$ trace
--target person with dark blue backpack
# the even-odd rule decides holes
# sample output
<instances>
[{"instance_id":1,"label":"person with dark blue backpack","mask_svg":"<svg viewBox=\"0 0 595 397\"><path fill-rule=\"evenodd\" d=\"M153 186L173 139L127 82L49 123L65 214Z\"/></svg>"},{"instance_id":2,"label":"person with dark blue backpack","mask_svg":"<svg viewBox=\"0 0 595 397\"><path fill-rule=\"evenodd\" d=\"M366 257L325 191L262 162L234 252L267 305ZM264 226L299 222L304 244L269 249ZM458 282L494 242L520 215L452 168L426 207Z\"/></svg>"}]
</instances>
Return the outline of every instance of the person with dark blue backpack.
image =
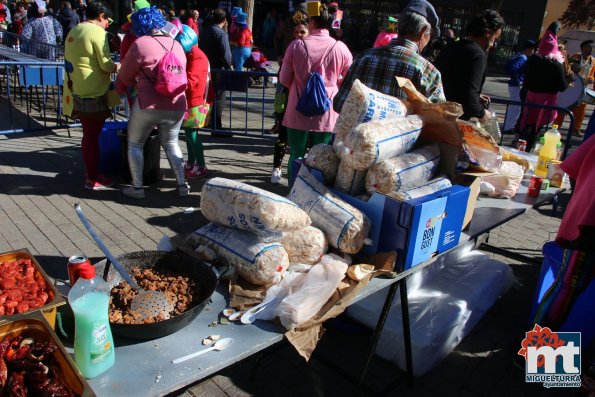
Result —
<instances>
[{"instance_id":1,"label":"person with dark blue backpack","mask_svg":"<svg viewBox=\"0 0 595 397\"><path fill-rule=\"evenodd\" d=\"M309 143L313 145L321 143L329 143L338 115L332 108L332 100L337 93L340 85L352 62L352 56L345 44L330 37L329 32L333 18L326 5L322 4L319 9L317 15L308 15L308 29L310 33L307 37L291 42L286 50L279 76L280 83L289 89L289 97L282 124L287 127L288 141L290 148L288 171L291 176L293 161L304 157Z\"/></svg>"}]
</instances>

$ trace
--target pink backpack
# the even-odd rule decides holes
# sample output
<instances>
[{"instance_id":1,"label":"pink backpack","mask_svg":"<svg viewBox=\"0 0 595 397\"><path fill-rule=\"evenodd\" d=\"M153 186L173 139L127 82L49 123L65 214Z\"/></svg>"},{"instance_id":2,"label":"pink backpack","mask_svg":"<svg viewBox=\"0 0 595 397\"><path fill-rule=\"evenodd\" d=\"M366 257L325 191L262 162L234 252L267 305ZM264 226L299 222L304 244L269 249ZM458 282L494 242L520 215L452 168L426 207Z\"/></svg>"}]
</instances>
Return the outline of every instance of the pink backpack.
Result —
<instances>
[{"instance_id":1,"label":"pink backpack","mask_svg":"<svg viewBox=\"0 0 595 397\"><path fill-rule=\"evenodd\" d=\"M157 75L154 86L156 92L164 96L172 98L184 92L187 87L187 76L185 68L179 59L172 51L176 42L173 41L171 50L167 50L160 41L155 38L155 39L162 47L166 52L157 65Z\"/></svg>"}]
</instances>

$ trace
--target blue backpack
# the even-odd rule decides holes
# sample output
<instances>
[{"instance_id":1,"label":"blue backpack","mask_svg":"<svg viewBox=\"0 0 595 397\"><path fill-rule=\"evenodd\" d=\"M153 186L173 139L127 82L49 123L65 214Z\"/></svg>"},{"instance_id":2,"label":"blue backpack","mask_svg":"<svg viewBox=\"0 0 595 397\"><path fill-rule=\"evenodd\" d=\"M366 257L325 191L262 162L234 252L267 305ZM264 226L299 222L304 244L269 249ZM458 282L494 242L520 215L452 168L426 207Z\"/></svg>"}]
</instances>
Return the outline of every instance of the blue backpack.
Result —
<instances>
[{"instance_id":1,"label":"blue backpack","mask_svg":"<svg viewBox=\"0 0 595 397\"><path fill-rule=\"evenodd\" d=\"M298 102L296 106L296 110L306 116L310 117L323 115L332 107L332 101L328 96L322 76L319 71L322 64L326 56L334 47L337 42L336 40L335 42L324 54L317 69L319 70L312 71L312 67L310 67L310 74L304 90L300 95L298 92ZM302 40L307 54L308 54L306 43ZM307 55L309 60L309 55Z\"/></svg>"}]
</instances>

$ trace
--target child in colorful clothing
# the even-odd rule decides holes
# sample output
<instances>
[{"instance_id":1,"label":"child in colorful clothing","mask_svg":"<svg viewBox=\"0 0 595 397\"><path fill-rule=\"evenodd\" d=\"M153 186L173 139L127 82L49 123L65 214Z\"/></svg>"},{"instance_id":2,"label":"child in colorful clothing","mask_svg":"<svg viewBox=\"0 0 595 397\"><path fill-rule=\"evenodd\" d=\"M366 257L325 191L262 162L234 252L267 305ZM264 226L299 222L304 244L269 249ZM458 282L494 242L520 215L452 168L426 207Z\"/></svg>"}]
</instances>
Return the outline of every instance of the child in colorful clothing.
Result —
<instances>
[{"instance_id":1,"label":"child in colorful clothing","mask_svg":"<svg viewBox=\"0 0 595 397\"><path fill-rule=\"evenodd\" d=\"M397 29L397 25L398 21L394 18L389 16L388 19L386 28L378 34L372 48L382 47L389 44L391 40L398 37Z\"/></svg>"},{"instance_id":2,"label":"child in colorful clothing","mask_svg":"<svg viewBox=\"0 0 595 397\"><path fill-rule=\"evenodd\" d=\"M186 54L188 86L186 92L187 105L189 115L194 108L204 104L207 94L206 89L209 76L209 62L207 57L204 53L198 46L198 37L193 29L187 25L183 25L176 39L182 46ZM189 179L205 176L208 170L205 164L203 145L198 136L198 128L192 128L184 126L188 155L188 159L185 164L185 177ZM185 120L184 125L187 125Z\"/></svg>"},{"instance_id":3,"label":"child in colorful clothing","mask_svg":"<svg viewBox=\"0 0 595 397\"><path fill-rule=\"evenodd\" d=\"M238 29L233 32L230 37L230 42L232 46L232 57L233 69L236 71L242 71L244 63L251 53L253 40L252 33L247 24L247 20L248 14L240 10L236 16L234 24Z\"/></svg>"},{"instance_id":4,"label":"child in colorful clothing","mask_svg":"<svg viewBox=\"0 0 595 397\"><path fill-rule=\"evenodd\" d=\"M285 111L281 112L275 112L275 116L278 129L278 138L275 144L273 163L273 170L271 176L271 184L280 184L282 176L281 168L285 154L289 148L287 134L287 128L282 123ZM298 12L293 19L295 25L293 34L295 39L297 40L305 38L308 34L308 22L305 14ZM278 90L287 93L289 89L278 83ZM285 108L287 104L287 100L285 100Z\"/></svg>"}]
</instances>

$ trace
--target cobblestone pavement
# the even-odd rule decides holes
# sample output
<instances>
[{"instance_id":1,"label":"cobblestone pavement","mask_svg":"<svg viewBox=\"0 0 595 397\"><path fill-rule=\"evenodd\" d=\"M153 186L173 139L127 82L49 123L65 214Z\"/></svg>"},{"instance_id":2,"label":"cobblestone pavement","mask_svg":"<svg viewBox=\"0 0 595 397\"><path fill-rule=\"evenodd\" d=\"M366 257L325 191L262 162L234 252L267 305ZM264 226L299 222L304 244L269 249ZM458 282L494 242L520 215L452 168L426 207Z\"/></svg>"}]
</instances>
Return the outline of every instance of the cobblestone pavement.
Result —
<instances>
[{"instance_id":1,"label":"cobblestone pavement","mask_svg":"<svg viewBox=\"0 0 595 397\"><path fill-rule=\"evenodd\" d=\"M65 261L71 254L87 254L94 262L104 257L83 228L73 209L74 203L80 202L86 214L114 254L155 248L162 237L191 232L206 222L198 211L185 215L184 208L199 207L200 188L204 180L191 180L192 191L189 197L179 198L175 192L175 181L162 154L161 163L164 179L147 189L147 199L140 201L124 197L117 188L100 191L83 190L83 170L80 147L81 131L71 130L72 138L62 131L0 135L0 252L28 247L53 277L66 278ZM376 358L372 361L362 395L417 396L527 396L574 395L569 391L549 390L525 384L523 372L512 364L527 326L527 319L540 266L493 255L512 266L517 282L494 306L444 362L409 386L404 380L403 373L395 365ZM283 343L256 357L249 358L204 381L172 394L178 396L276 396L351 395L354 379L359 373L370 331L343 317L326 324L327 330L310 362L306 364L288 344ZM269 183L274 140L265 138L238 137L228 138L203 135L209 174L240 180L285 195L289 191L286 184L275 186ZM544 207L527 213L492 231L489 243L539 258L542 245L553 237L559 225L561 213L553 217L550 208Z\"/></svg>"}]
</instances>

